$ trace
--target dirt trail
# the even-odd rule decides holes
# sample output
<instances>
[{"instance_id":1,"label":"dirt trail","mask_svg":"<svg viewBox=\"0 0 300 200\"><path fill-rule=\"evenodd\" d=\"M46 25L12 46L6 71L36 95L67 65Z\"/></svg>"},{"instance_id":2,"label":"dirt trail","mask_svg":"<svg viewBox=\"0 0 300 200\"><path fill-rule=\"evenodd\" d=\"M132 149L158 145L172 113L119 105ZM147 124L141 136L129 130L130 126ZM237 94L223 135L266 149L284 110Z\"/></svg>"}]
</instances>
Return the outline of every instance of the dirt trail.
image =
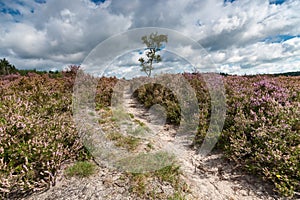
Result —
<instances>
[{"instance_id":1,"label":"dirt trail","mask_svg":"<svg viewBox=\"0 0 300 200\"><path fill-rule=\"evenodd\" d=\"M163 124L166 119L159 120L157 123L158 115L154 112L148 111L134 98L131 95L130 89L125 87L123 98L123 106L127 112L133 114L135 118L141 121L155 133L153 138L154 146L160 148L172 146L172 150L174 151L180 164L180 167L184 174L184 179L189 186L192 192L191 199L204 199L223 200L227 199L232 200L237 199L247 199L251 200L260 199L276 199L269 195L270 189L266 184L261 183L261 181L254 177L242 173L235 170L235 166L222 158L222 153L218 152L214 152L203 158L193 149L184 137L176 137L176 129L174 126Z\"/></svg>"},{"instance_id":2,"label":"dirt trail","mask_svg":"<svg viewBox=\"0 0 300 200\"><path fill-rule=\"evenodd\" d=\"M266 184L254 177L235 169L237 167L222 158L222 152L214 152L203 158L199 155L197 155L195 150L191 148L189 142L183 137L176 136L176 128L170 125L165 125L165 116L153 109L147 110L132 97L129 88L125 87L122 100L125 111L134 116L133 118L141 122L153 132L150 139L155 149L166 149L174 152L183 173L182 178L188 185L191 192L185 198L195 200L199 199L224 200L251 200L262 199L264 200L279 199L273 195L270 195L271 188ZM49 200L60 199L131 199L135 200L140 198L131 194L128 181L122 174L122 172L117 171L103 167L99 167L97 174L91 177L82 179L64 177L62 169L57 176L57 184L44 193L39 194L35 194L27 198L36 200L45 199ZM167 187L160 185L162 189Z\"/></svg>"}]
</instances>

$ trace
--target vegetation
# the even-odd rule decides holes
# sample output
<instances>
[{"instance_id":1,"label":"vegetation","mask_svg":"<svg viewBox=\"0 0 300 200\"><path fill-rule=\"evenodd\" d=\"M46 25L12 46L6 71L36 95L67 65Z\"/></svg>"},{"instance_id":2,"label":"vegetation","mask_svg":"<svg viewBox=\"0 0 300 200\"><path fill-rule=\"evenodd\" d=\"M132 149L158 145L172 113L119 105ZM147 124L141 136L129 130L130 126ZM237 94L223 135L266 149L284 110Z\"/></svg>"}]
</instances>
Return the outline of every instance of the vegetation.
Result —
<instances>
[{"instance_id":1,"label":"vegetation","mask_svg":"<svg viewBox=\"0 0 300 200\"><path fill-rule=\"evenodd\" d=\"M118 132L112 132L114 133L109 133L107 137L111 140L114 141L115 141L115 145L118 147L122 147L128 150L129 151L133 151L138 147L140 143L140 139L137 138L132 136L125 136L122 134Z\"/></svg>"},{"instance_id":2,"label":"vegetation","mask_svg":"<svg viewBox=\"0 0 300 200\"><path fill-rule=\"evenodd\" d=\"M298 72L291 72L281 73L273 74L273 76L300 76L300 71L296 71Z\"/></svg>"},{"instance_id":3,"label":"vegetation","mask_svg":"<svg viewBox=\"0 0 300 200\"><path fill-rule=\"evenodd\" d=\"M34 191L43 190L54 184L56 172L65 160L82 161L90 160L91 156L79 139L72 117L71 103L74 81L78 66L71 66L69 70L57 73L57 75L46 73L7 74L14 71L14 67L10 68L5 59L1 63L1 71L4 75L0 78L0 198L15 198L27 195ZM272 76L268 75L252 76L232 76L228 75L222 77L225 84L227 104L227 113L223 131L216 147L223 150L228 158L240 165L244 169L259 176L273 184L276 191L285 196L291 196L300 191L300 91L300 76ZM158 84L147 84L135 91L135 97L147 107L157 104L161 104L167 112L167 123L179 124L181 117L181 111L176 96L169 90ZM209 92L201 74L182 74L194 89L198 100L200 113L198 130L195 136L194 145L200 146L208 128L210 120L210 99ZM109 106L113 89L118 79L114 77L110 78L102 77L99 81L96 97L96 106L98 110ZM150 175L161 181L166 181L177 187L178 168L173 166L154 173ZM146 174L136 174L130 176L131 180L139 185L132 187L132 191L138 191L147 195L151 199L151 192L147 190L147 180L151 176ZM122 147L133 150L137 147L139 141L130 137L124 137L116 133L108 136ZM89 164L83 162L70 169L75 174L80 174L80 169L89 168ZM178 184L177 196L169 197L171 199L181 199L184 186ZM134 120L132 116L128 115L129 119Z\"/></svg>"},{"instance_id":4,"label":"vegetation","mask_svg":"<svg viewBox=\"0 0 300 200\"><path fill-rule=\"evenodd\" d=\"M152 106L156 104L159 104L163 106L167 111L167 122L179 125L180 121L180 107L178 101L176 97L172 92L171 90L159 84L145 84L137 90L135 91L133 95L142 103L143 103L146 108L150 108ZM161 95L156 95L159 94Z\"/></svg>"},{"instance_id":5,"label":"vegetation","mask_svg":"<svg viewBox=\"0 0 300 200\"><path fill-rule=\"evenodd\" d=\"M187 186L180 177L182 173L178 165L175 164L168 166L154 172L142 173L129 173L125 175L130 178L130 192L136 195L141 198L150 199L156 199L185 200L185 193L189 192ZM150 185L154 180L158 182L170 185L174 188L173 194L167 195L163 193L154 185Z\"/></svg>"},{"instance_id":6,"label":"vegetation","mask_svg":"<svg viewBox=\"0 0 300 200\"><path fill-rule=\"evenodd\" d=\"M141 71L145 72L148 77L150 77L153 69L153 62L159 62L162 60L161 57L157 52L160 51L163 46L163 42L167 42L169 40L168 39L167 35L162 35L164 34L158 35L158 33L152 33L148 36L144 36L141 38L143 42L147 47L148 52L147 50L146 54L147 60L146 60L142 57L137 61L139 61L142 68Z\"/></svg>"},{"instance_id":7,"label":"vegetation","mask_svg":"<svg viewBox=\"0 0 300 200\"><path fill-rule=\"evenodd\" d=\"M93 163L86 161L79 161L77 162L68 168L67 167L66 174L69 176L76 176L81 178L90 176L94 174L95 173L96 165Z\"/></svg>"},{"instance_id":8,"label":"vegetation","mask_svg":"<svg viewBox=\"0 0 300 200\"><path fill-rule=\"evenodd\" d=\"M265 76L230 76L222 77L226 87L227 109L227 114L223 130L218 142L217 147L225 151L227 157L238 164L251 173L255 174L272 183L278 192L286 196L293 196L294 192L300 192L300 127L299 123L300 117L300 76L291 77L263 75ZM147 84L138 89L135 93L136 98L147 107L149 107L155 104L160 104L167 107L166 108L168 118L167 123L179 124L181 117L177 101L174 95L161 85L153 84ZM190 74L186 73L184 75L196 92L200 110L198 131L195 137L194 145L200 146L207 132L210 120L210 97L204 81L200 74Z\"/></svg>"},{"instance_id":9,"label":"vegetation","mask_svg":"<svg viewBox=\"0 0 300 200\"><path fill-rule=\"evenodd\" d=\"M250 172L261 176L275 185L277 191L284 195L289 196L293 195L294 191L300 191L300 129L296 128L300 118L300 77L279 77L257 76L252 78L246 77L230 77L226 79L228 112L221 139L222 147L226 152L228 157L241 165Z\"/></svg>"},{"instance_id":10,"label":"vegetation","mask_svg":"<svg viewBox=\"0 0 300 200\"><path fill-rule=\"evenodd\" d=\"M5 75L12 74L17 72L17 70L14 65L12 65L4 58L2 59L0 59L0 75Z\"/></svg>"},{"instance_id":11,"label":"vegetation","mask_svg":"<svg viewBox=\"0 0 300 200\"><path fill-rule=\"evenodd\" d=\"M78 66L71 66L69 70L60 72L61 77L46 73L45 74L29 73L25 76L18 74L3 76L0 80L0 185L0 198L15 198L30 194L33 190L37 191L46 189L52 184L54 184L56 171L60 168L62 162L66 160L74 160L83 161L91 158L90 154L82 144L74 124L72 116L71 104L73 89L73 85ZM107 99L98 95L99 103L108 104ZM98 88L98 94L104 94L109 94L104 88ZM104 83L108 80L104 78L99 80L101 86L102 80Z\"/></svg>"}]
</instances>

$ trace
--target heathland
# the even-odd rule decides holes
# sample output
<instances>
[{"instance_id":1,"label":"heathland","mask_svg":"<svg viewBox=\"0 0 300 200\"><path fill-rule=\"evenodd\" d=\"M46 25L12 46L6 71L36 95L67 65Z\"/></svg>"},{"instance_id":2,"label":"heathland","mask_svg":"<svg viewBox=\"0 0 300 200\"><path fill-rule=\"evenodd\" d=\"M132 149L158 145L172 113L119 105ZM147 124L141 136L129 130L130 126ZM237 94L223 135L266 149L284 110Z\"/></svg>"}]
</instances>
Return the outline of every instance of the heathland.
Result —
<instances>
[{"instance_id":1,"label":"heathland","mask_svg":"<svg viewBox=\"0 0 300 200\"><path fill-rule=\"evenodd\" d=\"M94 158L81 141L72 117L72 100L73 86L79 67L73 66L69 70L52 73L31 71L19 73L16 69L2 76L0 80L0 198L18 198L29 195L34 192L45 190L55 183L57 172L65 161L74 161L79 165L67 170L69 174L75 174L88 175L94 168L87 163ZM215 149L222 151L225 157L245 172L256 176L271 185L274 191L281 196L293 197L299 195L300 189L300 76L288 76L290 74L274 75L237 76L221 74L220 78L224 81L226 102L226 113L225 122ZM181 112L178 100L172 91L158 84L147 84L137 89L134 93L134 98L147 109L156 104L160 104L166 110L166 123L175 126L179 125L181 118ZM197 132L193 135L192 148L200 146L209 127L211 107L211 101L209 91L201 73L183 73L182 75L196 92L200 112ZM100 77L98 83L95 100L96 104L96 110L109 110L113 89L118 80L114 77ZM129 149L136 148L138 144L138 139L122 137L118 132L110 136L119 146ZM167 178L173 174L165 176L161 173L177 173L177 166L170 166L151 175ZM137 192L137 189L130 192Z\"/></svg>"}]
</instances>

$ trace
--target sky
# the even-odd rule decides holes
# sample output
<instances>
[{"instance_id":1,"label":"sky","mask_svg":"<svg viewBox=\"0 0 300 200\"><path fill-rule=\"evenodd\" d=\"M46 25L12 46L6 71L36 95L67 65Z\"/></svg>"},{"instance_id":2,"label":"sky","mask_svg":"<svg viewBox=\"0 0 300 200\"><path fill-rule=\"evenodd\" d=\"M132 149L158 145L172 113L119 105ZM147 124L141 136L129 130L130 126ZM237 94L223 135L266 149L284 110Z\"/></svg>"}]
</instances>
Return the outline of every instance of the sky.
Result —
<instances>
[{"instance_id":1,"label":"sky","mask_svg":"<svg viewBox=\"0 0 300 200\"><path fill-rule=\"evenodd\" d=\"M100 43L113 36L127 31L145 27L159 27L176 31L197 42L205 49L214 63L217 71L232 74L251 74L276 73L296 71L300 71L300 0L129 0L4 0L0 0L0 58L5 58L19 69L60 70L70 65L80 65L94 48ZM120 56L113 64L122 66L124 70L131 71L140 64L136 59L143 54L139 50ZM177 65L186 70L186 62L181 59L175 59ZM168 65L175 61L170 59Z\"/></svg>"}]
</instances>

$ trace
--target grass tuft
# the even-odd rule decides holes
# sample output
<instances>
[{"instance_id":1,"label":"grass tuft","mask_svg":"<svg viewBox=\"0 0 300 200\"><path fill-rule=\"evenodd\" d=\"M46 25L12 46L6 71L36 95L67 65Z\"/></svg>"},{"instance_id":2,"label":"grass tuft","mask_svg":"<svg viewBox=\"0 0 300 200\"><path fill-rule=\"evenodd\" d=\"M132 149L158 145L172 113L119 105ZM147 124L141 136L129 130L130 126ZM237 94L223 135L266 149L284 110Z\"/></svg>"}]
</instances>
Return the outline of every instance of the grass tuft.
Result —
<instances>
[{"instance_id":1,"label":"grass tuft","mask_svg":"<svg viewBox=\"0 0 300 200\"><path fill-rule=\"evenodd\" d=\"M95 164L88 161L80 161L78 162L77 162L73 165L66 169L66 174L71 177L76 176L81 178L86 177L87 177L94 174L96 169L96 165Z\"/></svg>"}]
</instances>

